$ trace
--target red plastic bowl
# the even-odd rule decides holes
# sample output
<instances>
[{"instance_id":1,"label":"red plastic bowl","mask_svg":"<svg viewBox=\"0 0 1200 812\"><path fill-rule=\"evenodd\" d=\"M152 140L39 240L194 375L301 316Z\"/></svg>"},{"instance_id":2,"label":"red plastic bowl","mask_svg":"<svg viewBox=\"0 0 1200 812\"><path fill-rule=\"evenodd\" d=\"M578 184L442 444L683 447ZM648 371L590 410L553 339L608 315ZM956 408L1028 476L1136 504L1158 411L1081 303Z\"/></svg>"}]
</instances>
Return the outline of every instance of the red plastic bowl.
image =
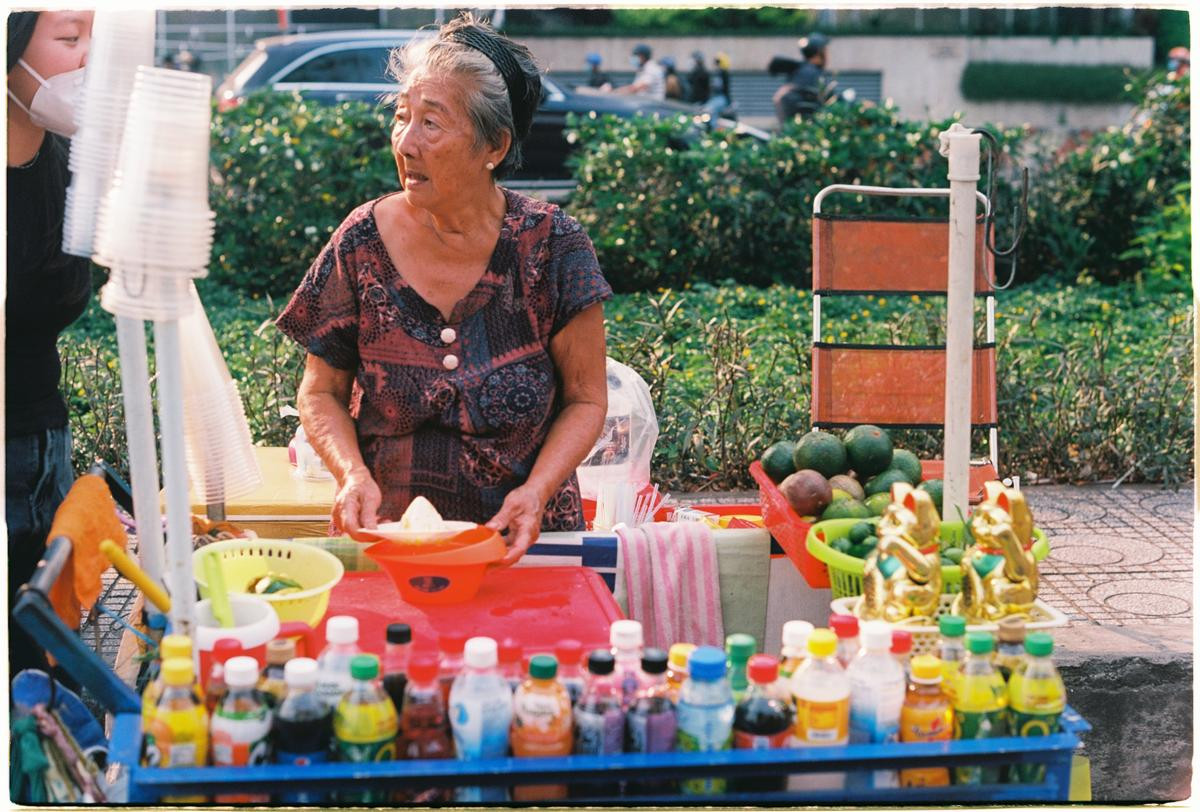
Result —
<instances>
[{"instance_id":1,"label":"red plastic bowl","mask_svg":"<svg viewBox=\"0 0 1200 812\"><path fill-rule=\"evenodd\" d=\"M440 544L434 552L418 552L422 547L383 541L368 547L364 552L388 574L402 597L407 603L433 605L468 602L477 594L490 564L500 560L506 554L506 546L500 535L489 528L480 525Z\"/></svg>"}]
</instances>

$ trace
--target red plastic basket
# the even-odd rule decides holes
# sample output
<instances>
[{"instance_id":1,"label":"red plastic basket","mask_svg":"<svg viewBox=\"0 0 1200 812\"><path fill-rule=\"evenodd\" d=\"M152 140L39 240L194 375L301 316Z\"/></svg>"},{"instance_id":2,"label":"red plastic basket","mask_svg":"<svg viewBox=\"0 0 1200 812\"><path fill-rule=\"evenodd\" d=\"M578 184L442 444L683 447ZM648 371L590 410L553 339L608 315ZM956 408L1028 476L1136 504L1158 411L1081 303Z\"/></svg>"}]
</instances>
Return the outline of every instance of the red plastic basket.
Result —
<instances>
[{"instance_id":1,"label":"red plastic basket","mask_svg":"<svg viewBox=\"0 0 1200 812\"><path fill-rule=\"evenodd\" d=\"M776 485L764 471L759 460L750 464L750 472L759 486L762 513L767 529L812 588L830 588L830 578L827 566L811 555L807 549L806 540L812 525L801 518L792 508Z\"/></svg>"}]
</instances>

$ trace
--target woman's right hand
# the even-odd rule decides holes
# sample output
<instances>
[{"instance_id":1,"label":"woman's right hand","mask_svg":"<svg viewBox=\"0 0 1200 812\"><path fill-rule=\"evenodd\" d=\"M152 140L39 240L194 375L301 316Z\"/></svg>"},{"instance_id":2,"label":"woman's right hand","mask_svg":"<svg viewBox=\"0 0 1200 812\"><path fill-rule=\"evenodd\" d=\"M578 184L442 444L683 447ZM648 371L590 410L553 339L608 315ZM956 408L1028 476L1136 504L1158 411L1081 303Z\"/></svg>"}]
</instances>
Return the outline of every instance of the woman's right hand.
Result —
<instances>
[{"instance_id":1,"label":"woman's right hand","mask_svg":"<svg viewBox=\"0 0 1200 812\"><path fill-rule=\"evenodd\" d=\"M332 511L332 521L339 530L357 541L373 541L377 539L358 536L360 529L374 529L378 523L378 512L382 499L381 490L369 472L364 468L351 471L341 483L335 496Z\"/></svg>"}]
</instances>

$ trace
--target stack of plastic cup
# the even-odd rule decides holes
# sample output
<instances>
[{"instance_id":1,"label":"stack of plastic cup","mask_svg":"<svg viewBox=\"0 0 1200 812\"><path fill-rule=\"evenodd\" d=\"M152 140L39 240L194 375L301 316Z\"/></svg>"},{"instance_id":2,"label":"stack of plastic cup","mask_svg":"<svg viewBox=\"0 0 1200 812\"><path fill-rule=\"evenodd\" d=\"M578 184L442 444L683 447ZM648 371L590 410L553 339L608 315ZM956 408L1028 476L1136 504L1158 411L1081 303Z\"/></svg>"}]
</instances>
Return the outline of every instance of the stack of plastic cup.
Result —
<instances>
[{"instance_id":1,"label":"stack of plastic cup","mask_svg":"<svg viewBox=\"0 0 1200 812\"><path fill-rule=\"evenodd\" d=\"M189 285L194 304L191 314L180 321L180 335L183 352L184 433L186 457L193 497L204 504L222 503L254 490L262 481L245 412L236 385L231 376L194 287Z\"/></svg>"},{"instance_id":2,"label":"stack of plastic cup","mask_svg":"<svg viewBox=\"0 0 1200 812\"><path fill-rule=\"evenodd\" d=\"M72 182L67 191L63 233L63 251L80 257L93 255L97 215L102 201L111 185L125 124L127 110L137 68L154 63L155 27L155 10L148 8L143 10L116 11L100 9L95 14L83 90L76 113L77 130L72 139L69 166L72 172Z\"/></svg>"},{"instance_id":3,"label":"stack of plastic cup","mask_svg":"<svg viewBox=\"0 0 1200 812\"><path fill-rule=\"evenodd\" d=\"M194 300L189 287L190 280L206 275L213 237L214 217L208 206L209 148L211 77L143 66L136 73L112 187L102 201L97 222L95 262L111 269L110 279L100 294L102 307L117 315L153 320L180 319L191 312Z\"/></svg>"}]
</instances>

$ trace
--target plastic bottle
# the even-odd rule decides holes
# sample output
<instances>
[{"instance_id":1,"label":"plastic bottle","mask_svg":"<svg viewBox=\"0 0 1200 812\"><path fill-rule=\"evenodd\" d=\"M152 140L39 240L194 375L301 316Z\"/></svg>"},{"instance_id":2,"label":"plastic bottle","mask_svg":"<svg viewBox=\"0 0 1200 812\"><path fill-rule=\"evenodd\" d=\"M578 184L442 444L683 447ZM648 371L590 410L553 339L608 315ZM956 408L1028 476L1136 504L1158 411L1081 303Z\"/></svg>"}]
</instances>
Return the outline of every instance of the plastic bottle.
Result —
<instances>
[{"instance_id":1,"label":"plastic bottle","mask_svg":"<svg viewBox=\"0 0 1200 812\"><path fill-rule=\"evenodd\" d=\"M291 659L284 668L284 676L287 692L275 715L272 732L275 763L302 767L327 762L331 754L333 711L315 694L319 666L315 660L306 657ZM285 803L319 803L325 798L324 793L311 791L281 794L280 800Z\"/></svg>"},{"instance_id":2,"label":"plastic bottle","mask_svg":"<svg viewBox=\"0 0 1200 812\"><path fill-rule=\"evenodd\" d=\"M784 623L782 631L782 643L779 676L784 679L789 679L807 657L807 642L809 637L814 629L813 624L802 620L792 620Z\"/></svg>"},{"instance_id":3,"label":"plastic bottle","mask_svg":"<svg viewBox=\"0 0 1200 812\"><path fill-rule=\"evenodd\" d=\"M912 682L907 692L901 712L900 742L948 741L953 737L953 709L949 698L942 689L942 665L939 659L930 655L920 655L912 659ZM947 786L950 782L949 770L944 767L924 767L900 770L900 782L903 787L924 786Z\"/></svg>"},{"instance_id":4,"label":"plastic bottle","mask_svg":"<svg viewBox=\"0 0 1200 812\"><path fill-rule=\"evenodd\" d=\"M439 664L437 656L431 653L414 653L410 659L397 743L400 759L434 759L453 758L455 754L448 727L446 708L443 702L438 678ZM393 800L427 803L440 803L450 800L450 793L440 788L416 793L404 791L393 793Z\"/></svg>"},{"instance_id":5,"label":"plastic bottle","mask_svg":"<svg viewBox=\"0 0 1200 812\"><path fill-rule=\"evenodd\" d=\"M205 684L203 693L206 710L210 717L226 693L226 685L224 675L225 664L230 658L241 655L243 650L240 642L231 638L222 638L215 641L211 657L211 662L208 679Z\"/></svg>"},{"instance_id":6,"label":"plastic bottle","mask_svg":"<svg viewBox=\"0 0 1200 812\"><path fill-rule=\"evenodd\" d=\"M560 640L555 649L555 656L558 662L558 679L567 689L572 705L576 703L582 695L586 681L585 674L579 665L583 655L583 648L580 641L574 639Z\"/></svg>"},{"instance_id":7,"label":"plastic bottle","mask_svg":"<svg viewBox=\"0 0 1200 812\"><path fill-rule=\"evenodd\" d=\"M197 702L193 692L194 670L192 659L174 657L164 661L161 670L164 688L145 731L146 766L165 767L198 767L206 765L208 757L208 716L204 706ZM203 803L206 799L202 796L186 796L162 799L177 803Z\"/></svg>"},{"instance_id":8,"label":"plastic bottle","mask_svg":"<svg viewBox=\"0 0 1200 812\"><path fill-rule=\"evenodd\" d=\"M398 714L402 713L404 694L408 679L407 675L412 639L411 627L405 623L391 623L386 627L384 655L382 661L383 687L396 709Z\"/></svg>"},{"instance_id":9,"label":"plastic bottle","mask_svg":"<svg viewBox=\"0 0 1200 812\"><path fill-rule=\"evenodd\" d=\"M891 743L899 740L899 719L906 692L907 683L903 669L891 653L892 633L890 624L880 621L864 622L861 633L862 648L846 671L850 684L850 743ZM877 770L869 775L872 788L893 788L899 786L899 775L893 770Z\"/></svg>"},{"instance_id":10,"label":"plastic bottle","mask_svg":"<svg viewBox=\"0 0 1200 812\"><path fill-rule=\"evenodd\" d=\"M267 643L265 654L266 664L261 672L258 688L270 706L275 709L284 699L287 692L285 677L286 663L295 658L296 650L295 640L288 638L277 638Z\"/></svg>"},{"instance_id":11,"label":"plastic bottle","mask_svg":"<svg viewBox=\"0 0 1200 812\"><path fill-rule=\"evenodd\" d=\"M901 666L905 674L906 680L911 681L911 663L913 643L912 633L903 629L893 629L890 652Z\"/></svg>"},{"instance_id":12,"label":"plastic bottle","mask_svg":"<svg viewBox=\"0 0 1200 812\"><path fill-rule=\"evenodd\" d=\"M843 669L847 668L860 649L858 617L851 615L835 614L830 616L830 627L837 637L837 659Z\"/></svg>"},{"instance_id":13,"label":"plastic bottle","mask_svg":"<svg viewBox=\"0 0 1200 812\"><path fill-rule=\"evenodd\" d=\"M573 743L572 728L572 709L566 688L556 680L557 662L552 655L536 655L530 660L529 676L518 689L514 697L513 716L510 738L514 757L563 756L571 753ZM513 801L561 800L567 798L567 787L563 785L524 785L513 787Z\"/></svg>"},{"instance_id":14,"label":"plastic bottle","mask_svg":"<svg viewBox=\"0 0 1200 812\"><path fill-rule=\"evenodd\" d=\"M792 676L792 689L796 708L795 727L793 741L796 746L835 746L849 743L850 684L837 658L838 638L830 629L814 629L808 640L809 657ZM841 772L799 774L789 779L789 789L843 789L845 784L845 774Z\"/></svg>"},{"instance_id":15,"label":"plastic bottle","mask_svg":"<svg viewBox=\"0 0 1200 812\"><path fill-rule=\"evenodd\" d=\"M364 763L394 760L396 756L396 739L399 727L395 706L378 683L379 661L375 655L361 654L353 657L350 666L352 682L349 690L340 700L334 712L333 726L338 761ZM386 793L379 790L338 792L339 800L366 804L379 803L386 800Z\"/></svg>"},{"instance_id":16,"label":"plastic bottle","mask_svg":"<svg viewBox=\"0 0 1200 812\"><path fill-rule=\"evenodd\" d=\"M710 646L700 646L689 655L689 676L682 685L677 710L677 749L682 751L712 752L731 749L734 712L733 696L726 676L726 656L721 649ZM684 794L707 794L725 792L726 779L689 779L681 782L681 789Z\"/></svg>"},{"instance_id":17,"label":"plastic bottle","mask_svg":"<svg viewBox=\"0 0 1200 812\"><path fill-rule=\"evenodd\" d=\"M327 621L325 634L328 643L317 659L319 667L317 689L318 696L331 708L336 708L352 684L351 661L361 652L358 646L359 628L358 620L351 616L333 616Z\"/></svg>"},{"instance_id":18,"label":"plastic bottle","mask_svg":"<svg viewBox=\"0 0 1200 812\"><path fill-rule=\"evenodd\" d=\"M464 665L464 651L468 635L456 632L439 635L438 639L439 663L439 686L442 692L443 703L448 709L449 705L449 693L454 680L462 669Z\"/></svg>"},{"instance_id":19,"label":"plastic bottle","mask_svg":"<svg viewBox=\"0 0 1200 812\"><path fill-rule=\"evenodd\" d=\"M754 655L758 645L752 635L741 633L736 633L726 637L725 646L728 661L730 685L735 704L741 701L749 685L746 670L749 659Z\"/></svg>"},{"instance_id":20,"label":"plastic bottle","mask_svg":"<svg viewBox=\"0 0 1200 812\"><path fill-rule=\"evenodd\" d=\"M956 693L957 682L966 654L965 644L966 620L962 616L952 615L943 615L937 620L941 637L938 656L942 664L943 674L942 689L953 703Z\"/></svg>"},{"instance_id":21,"label":"plastic bottle","mask_svg":"<svg viewBox=\"0 0 1200 812\"><path fill-rule=\"evenodd\" d=\"M677 731L677 719L675 705L670 697L670 687L667 681L668 654L660 649L652 648L645 650L642 660L643 684L625 719L625 751L635 753L669 752L675 749ZM629 783L629 790L636 794L658 794L674 792L674 781L641 781Z\"/></svg>"},{"instance_id":22,"label":"plastic bottle","mask_svg":"<svg viewBox=\"0 0 1200 812\"><path fill-rule=\"evenodd\" d=\"M260 676L257 660L251 657L239 656L228 660L225 665L224 674L227 692L211 719L210 733L212 760L213 766L234 767L255 766L270 763L272 716L270 708L262 694L256 689ZM216 803L267 803L270 799L268 794L215 795Z\"/></svg>"},{"instance_id":23,"label":"plastic bottle","mask_svg":"<svg viewBox=\"0 0 1200 812\"><path fill-rule=\"evenodd\" d=\"M677 703L680 689L688 674L688 659L696 647L693 643L675 643L669 648L667 679L671 700Z\"/></svg>"},{"instance_id":24,"label":"plastic bottle","mask_svg":"<svg viewBox=\"0 0 1200 812\"><path fill-rule=\"evenodd\" d=\"M165 685L162 675L162 663L169 659L176 658L192 659L192 645L191 638L185 635L172 634L163 636L159 649L162 658L157 660L142 695L142 708L143 728L147 726L154 712ZM204 704L204 695L198 684L193 682L193 698L200 704Z\"/></svg>"},{"instance_id":25,"label":"plastic bottle","mask_svg":"<svg viewBox=\"0 0 1200 812\"><path fill-rule=\"evenodd\" d=\"M994 738L1008 735L1008 721L1007 716L1008 692L1003 679L992 665L991 657L994 646L992 636L986 632L971 632L966 635L967 657L963 664L953 701L955 738L962 740ZM968 766L954 768L954 784L989 784L999 782L1003 772L1001 767Z\"/></svg>"},{"instance_id":26,"label":"plastic bottle","mask_svg":"<svg viewBox=\"0 0 1200 812\"><path fill-rule=\"evenodd\" d=\"M588 672L583 693L573 709L574 735L573 753L580 755L614 755L623 752L625 737L625 713L622 707L622 692L614 677L615 659L610 651L598 648L589 654L587 665ZM578 797L591 797L612 796L619 793L619 784L576 783L570 787L570 795Z\"/></svg>"},{"instance_id":27,"label":"plastic bottle","mask_svg":"<svg viewBox=\"0 0 1200 812\"><path fill-rule=\"evenodd\" d=\"M794 715L791 705L773 695L772 689L778 678L779 662L775 657L767 655L753 655L748 662L749 687L744 698L735 706L734 725L734 749L775 749L790 746L791 731L794 725ZM777 777L755 776L732 780L732 788L736 791L768 791L783 790L786 786L786 776Z\"/></svg>"},{"instance_id":28,"label":"plastic bottle","mask_svg":"<svg viewBox=\"0 0 1200 812\"><path fill-rule=\"evenodd\" d=\"M508 755L509 744L508 739L512 718L512 693L507 682L497 669L498 649L496 642L489 637L473 637L466 642L464 653L464 668L453 681L450 693L450 716L457 758L461 761L502 758ZM505 802L509 799L504 787L462 787L454 793L458 802Z\"/></svg>"},{"instance_id":29,"label":"plastic bottle","mask_svg":"<svg viewBox=\"0 0 1200 812\"><path fill-rule=\"evenodd\" d=\"M640 622L633 620L617 620L610 626L610 642L615 660L615 671L620 688L623 708L627 709L633 701L640 686L640 663L643 652L643 630Z\"/></svg>"},{"instance_id":30,"label":"plastic bottle","mask_svg":"<svg viewBox=\"0 0 1200 812\"><path fill-rule=\"evenodd\" d=\"M1061 715L1066 705L1066 693L1062 679L1052 660L1053 640L1047 633L1035 632L1026 637L1024 644L1027 655L1014 670L1008 685L1012 734L1023 737L1050 735L1060 732ZM1045 781L1045 764L1019 764L1009 767L1010 780L1019 783L1040 783Z\"/></svg>"},{"instance_id":31,"label":"plastic bottle","mask_svg":"<svg viewBox=\"0 0 1200 812\"><path fill-rule=\"evenodd\" d=\"M993 657L993 663L1001 675L1006 681L1010 679L1012 673L1025 658L1025 650L1026 630L1024 621L1019 618L1010 616L1000 620L998 624L996 650Z\"/></svg>"},{"instance_id":32,"label":"plastic bottle","mask_svg":"<svg viewBox=\"0 0 1200 812\"><path fill-rule=\"evenodd\" d=\"M523 650L521 644L515 638L506 638L498 644L498 669L500 674L504 679L509 688L510 696L522 682L524 677L522 666L522 658Z\"/></svg>"}]
</instances>

